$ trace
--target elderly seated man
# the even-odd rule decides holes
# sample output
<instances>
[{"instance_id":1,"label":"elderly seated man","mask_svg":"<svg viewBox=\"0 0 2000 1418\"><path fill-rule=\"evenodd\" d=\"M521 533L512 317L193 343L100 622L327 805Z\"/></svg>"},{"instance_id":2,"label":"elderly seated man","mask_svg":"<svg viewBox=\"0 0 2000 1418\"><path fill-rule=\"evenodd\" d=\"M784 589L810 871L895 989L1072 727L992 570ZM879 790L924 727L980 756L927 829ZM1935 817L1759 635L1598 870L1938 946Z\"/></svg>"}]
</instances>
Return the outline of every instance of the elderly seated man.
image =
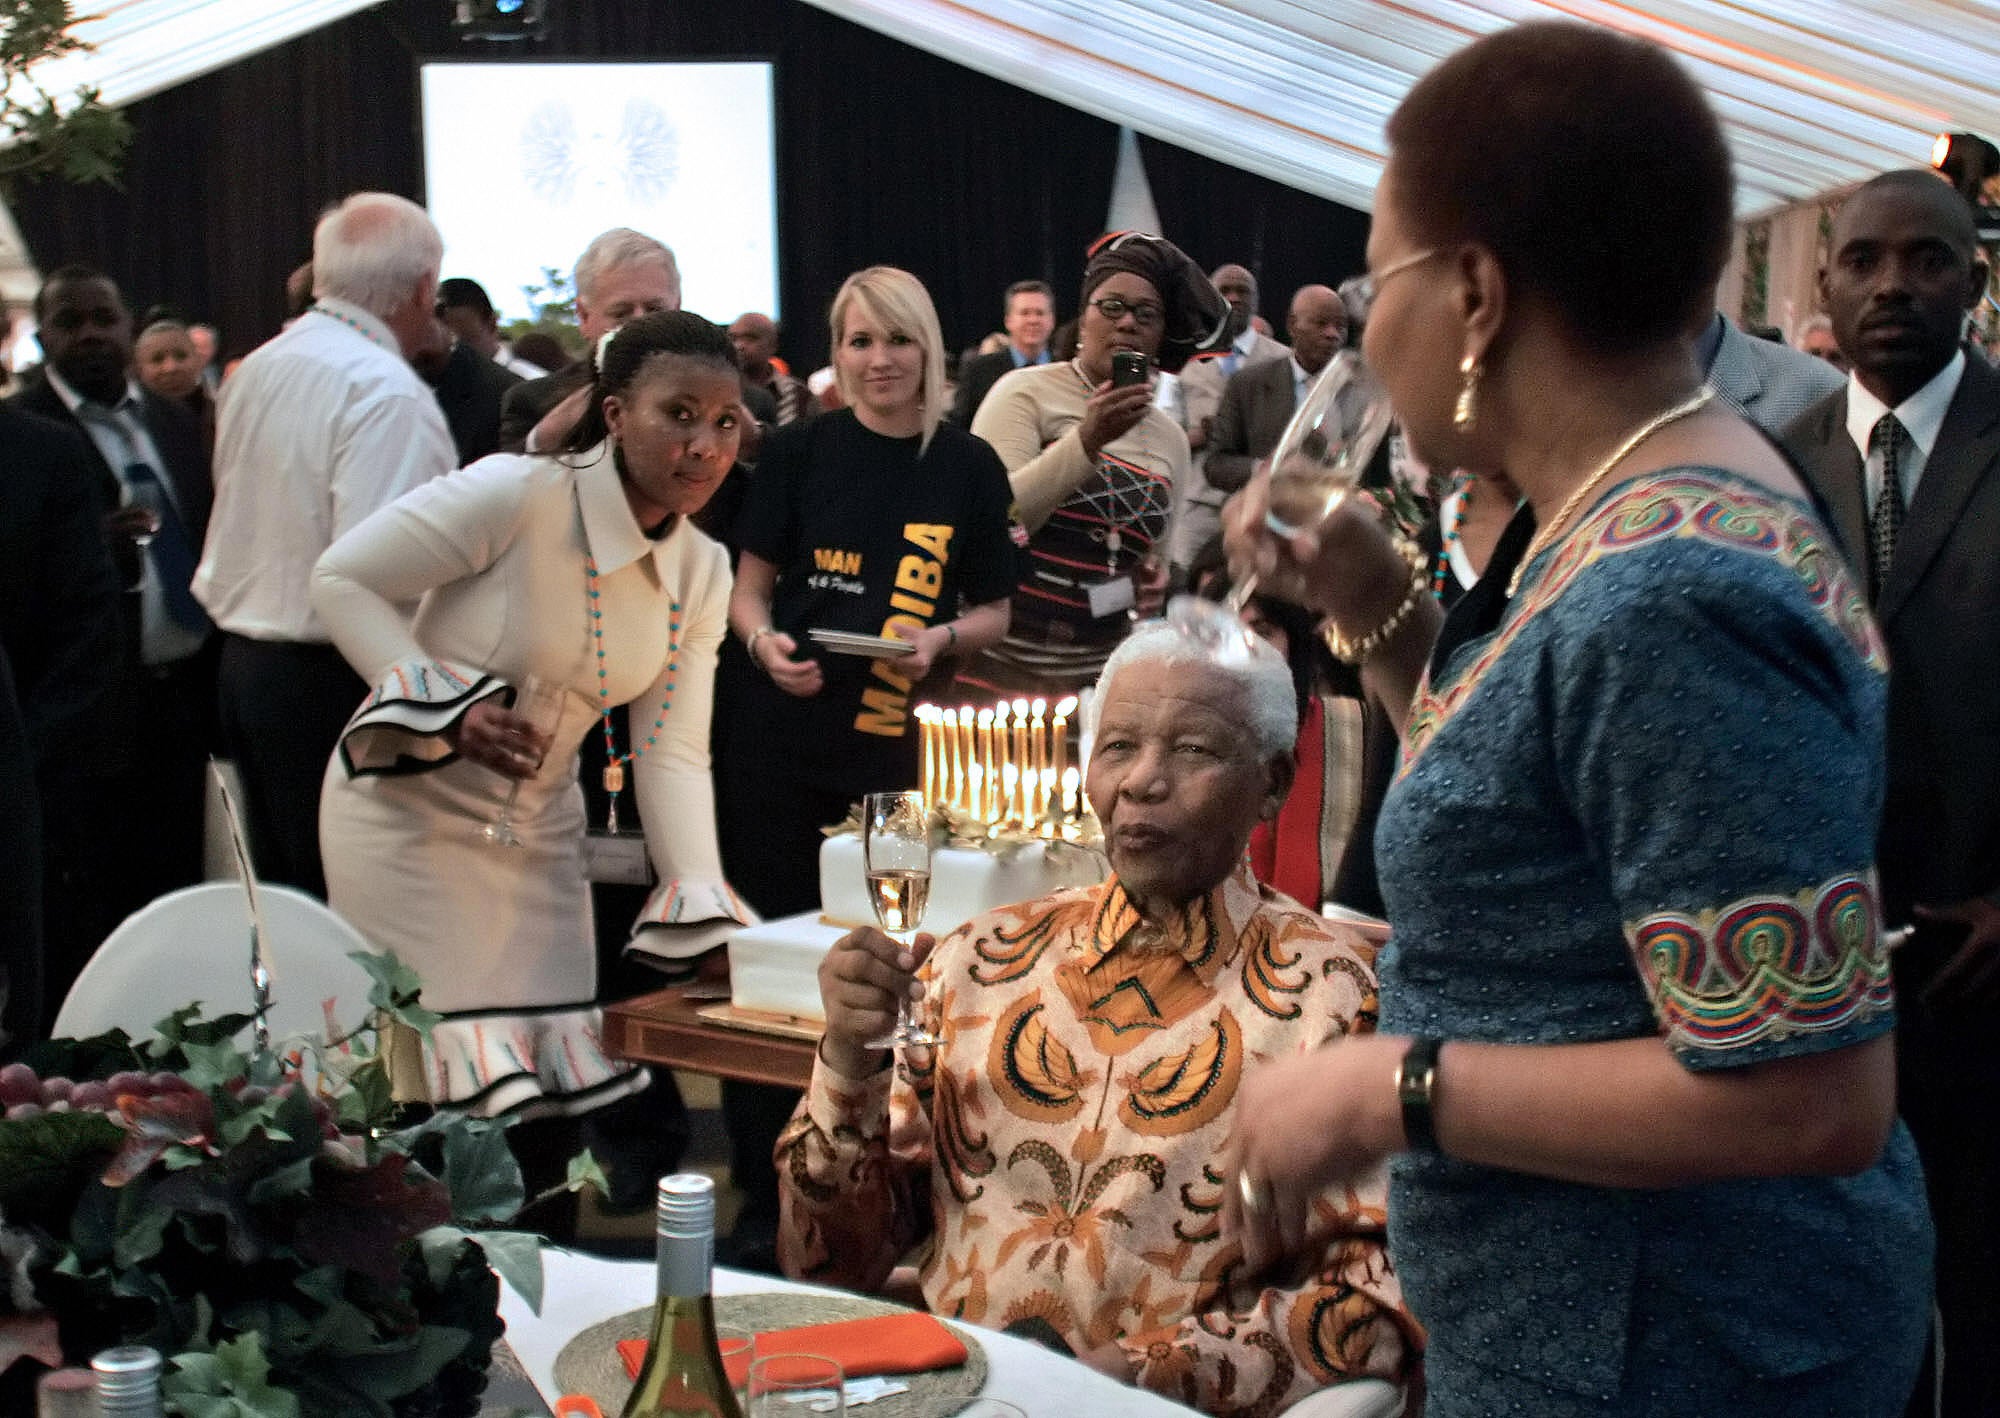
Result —
<instances>
[{"instance_id":1,"label":"elderly seated man","mask_svg":"<svg viewBox=\"0 0 2000 1418\"><path fill-rule=\"evenodd\" d=\"M1220 1238L1221 1155L1245 1068L1375 1026L1376 988L1369 945L1286 897L1260 889L1244 864L1251 829L1275 813L1290 784L1297 709L1287 666L1262 640L1217 654L1160 621L1138 629L1113 655L1100 678L1087 792L1103 824L1113 875L1099 887L1066 890L974 919L937 944L920 934L911 953L871 928L836 942L819 972L827 1022L809 1093L776 1148L783 1207L778 1250L786 1273L861 1290L880 1289L900 1258L926 1238L919 1278L930 1309L967 1321L1054 1338L1098 1369L1216 1414L1272 1413L1325 1384L1362 1376L1399 1379L1419 1345L1383 1253L1384 1188L1328 1191L1284 1265L1249 1276L1237 1246ZM942 1043L906 1051L905 1070L866 1042L883 1037L906 990Z\"/></svg>"}]
</instances>

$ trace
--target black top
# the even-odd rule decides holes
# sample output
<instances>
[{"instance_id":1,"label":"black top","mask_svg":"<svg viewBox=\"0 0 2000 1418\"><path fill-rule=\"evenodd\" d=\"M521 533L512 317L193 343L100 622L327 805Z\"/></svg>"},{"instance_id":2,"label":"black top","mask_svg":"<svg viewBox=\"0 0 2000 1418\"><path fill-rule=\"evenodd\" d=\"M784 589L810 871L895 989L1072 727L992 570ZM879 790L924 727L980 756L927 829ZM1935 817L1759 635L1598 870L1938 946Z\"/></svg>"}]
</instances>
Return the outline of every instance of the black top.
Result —
<instances>
[{"instance_id":1,"label":"black top","mask_svg":"<svg viewBox=\"0 0 2000 1418\"><path fill-rule=\"evenodd\" d=\"M914 786L918 743L909 711L948 683L951 671L941 658L924 684L912 686L892 661L829 653L805 634L813 628L886 636L896 624L911 632L953 619L963 608L1007 599L1017 579L1017 548L1010 517L1011 491L1001 460L985 442L958 428L941 424L921 459L918 438L886 438L864 428L849 409L773 432L749 484L737 535L738 546L778 567L771 623L798 642L798 654L820 661L826 679L821 694L805 700L786 694L759 670L749 679L741 705L768 753L783 757L802 778L820 788L856 793Z\"/></svg>"}]
</instances>

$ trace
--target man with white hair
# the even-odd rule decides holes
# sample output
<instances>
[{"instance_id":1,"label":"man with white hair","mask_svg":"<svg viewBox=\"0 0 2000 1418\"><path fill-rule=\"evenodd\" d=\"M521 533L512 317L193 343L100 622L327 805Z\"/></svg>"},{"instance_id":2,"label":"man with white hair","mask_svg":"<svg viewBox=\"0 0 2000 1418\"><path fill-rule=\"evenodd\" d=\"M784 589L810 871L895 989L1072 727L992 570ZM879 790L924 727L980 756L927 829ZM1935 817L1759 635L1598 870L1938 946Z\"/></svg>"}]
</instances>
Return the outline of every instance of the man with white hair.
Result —
<instances>
[{"instance_id":1,"label":"man with white hair","mask_svg":"<svg viewBox=\"0 0 2000 1418\"><path fill-rule=\"evenodd\" d=\"M1215 1414L1277 1412L1322 1385L1358 1377L1400 1378L1417 1343L1384 1254L1384 1184L1327 1191L1283 1267L1252 1275L1219 1230L1221 1154L1245 1064L1306 1051L1374 1025L1373 948L1286 897L1259 888L1243 862L1252 827L1275 814L1291 783L1297 707L1287 666L1263 641L1234 636L1221 652L1156 621L1137 630L1114 652L1099 680L1087 792L1103 825L1111 879L977 917L938 942L919 934L910 953L876 929L857 930L834 944L819 973L827 1021L808 1094L777 1146L783 1205L778 1252L786 1273L861 1290L880 1288L899 1259L927 1238L918 1280L932 1311L1061 1344L1101 1371ZM920 1016L943 1042L906 1053L902 1072L876 1047L916 979Z\"/></svg>"},{"instance_id":2,"label":"man with white hair","mask_svg":"<svg viewBox=\"0 0 2000 1418\"><path fill-rule=\"evenodd\" d=\"M260 876L324 896L317 835L319 784L340 730L367 690L339 654L309 602L313 564L333 541L375 510L456 465L454 446L434 396L407 362L432 329L443 243L423 208L390 193L362 192L350 196L323 215L313 234L313 306L248 357L221 392L215 460L216 496L193 592L223 633L219 692L222 738L242 777L252 849Z\"/></svg>"},{"instance_id":3,"label":"man with white hair","mask_svg":"<svg viewBox=\"0 0 2000 1418\"><path fill-rule=\"evenodd\" d=\"M638 231L621 227L608 230L592 240L578 260L572 275L578 326L588 350L594 352L603 336L642 315L681 309L681 280L674 254L668 246ZM593 374L592 355L588 354L568 368L511 388L503 401L499 448L507 452L543 451L556 447L580 418Z\"/></svg>"}]
</instances>

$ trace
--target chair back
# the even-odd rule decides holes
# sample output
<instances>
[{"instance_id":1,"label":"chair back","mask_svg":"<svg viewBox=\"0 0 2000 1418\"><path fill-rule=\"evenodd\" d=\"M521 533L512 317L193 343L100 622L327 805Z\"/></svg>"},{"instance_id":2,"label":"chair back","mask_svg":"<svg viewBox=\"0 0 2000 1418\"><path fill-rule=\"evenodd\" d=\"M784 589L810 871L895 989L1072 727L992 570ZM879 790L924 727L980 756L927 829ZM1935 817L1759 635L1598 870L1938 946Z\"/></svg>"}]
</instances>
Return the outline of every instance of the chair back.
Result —
<instances>
[{"instance_id":1,"label":"chair back","mask_svg":"<svg viewBox=\"0 0 2000 1418\"><path fill-rule=\"evenodd\" d=\"M136 1040L152 1036L158 1021L186 1003L201 1002L204 1018L249 1011L254 1003L249 971L250 930L244 889L239 882L206 882L164 895L125 919L97 949L69 991L53 1026L56 1036L81 1038L121 1027ZM287 886L259 885L267 938L262 944L272 976L269 1024L273 1039L325 1032L325 1001L332 1000L334 1020L345 1029L362 1023L371 979L348 953L371 949L359 933L321 901Z\"/></svg>"}]
</instances>

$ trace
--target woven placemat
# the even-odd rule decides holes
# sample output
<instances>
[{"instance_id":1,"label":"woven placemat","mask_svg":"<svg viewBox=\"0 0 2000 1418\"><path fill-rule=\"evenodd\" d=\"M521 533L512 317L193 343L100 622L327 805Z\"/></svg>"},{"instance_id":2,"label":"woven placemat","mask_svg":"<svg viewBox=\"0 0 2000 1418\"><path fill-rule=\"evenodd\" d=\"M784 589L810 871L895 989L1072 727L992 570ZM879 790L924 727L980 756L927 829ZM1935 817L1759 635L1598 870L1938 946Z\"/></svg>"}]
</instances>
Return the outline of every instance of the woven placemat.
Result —
<instances>
[{"instance_id":1,"label":"woven placemat","mask_svg":"<svg viewBox=\"0 0 2000 1418\"><path fill-rule=\"evenodd\" d=\"M620 1412L632 1386L615 1347L619 1340L646 1338L651 1324L651 1307L606 1320L581 1332L561 1350L552 1368L559 1392L589 1394L607 1415ZM809 1325L907 1312L905 1307L867 1297L771 1292L716 1297L717 1324L760 1333ZM908 1391L854 1407L853 1412L866 1418L925 1418L955 1412L980 1394L985 1384L989 1365L982 1347L962 1326L952 1328L967 1350L967 1361L955 1368L892 1376L910 1385Z\"/></svg>"}]
</instances>

